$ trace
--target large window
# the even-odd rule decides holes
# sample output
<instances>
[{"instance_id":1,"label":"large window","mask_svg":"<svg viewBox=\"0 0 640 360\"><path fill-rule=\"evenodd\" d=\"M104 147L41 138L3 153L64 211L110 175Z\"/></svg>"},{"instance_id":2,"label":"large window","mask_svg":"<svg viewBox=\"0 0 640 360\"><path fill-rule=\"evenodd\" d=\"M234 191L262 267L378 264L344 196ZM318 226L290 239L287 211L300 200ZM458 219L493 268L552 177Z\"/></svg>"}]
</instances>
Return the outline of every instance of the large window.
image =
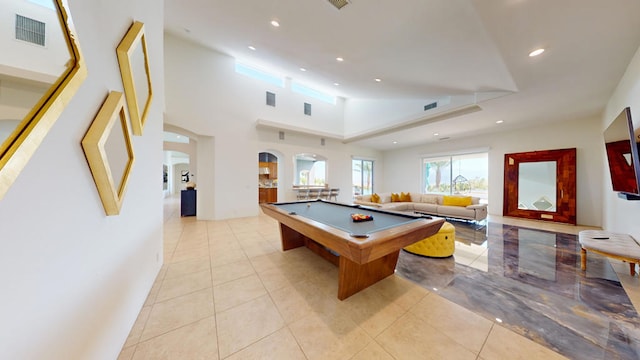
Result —
<instances>
[{"instance_id":1,"label":"large window","mask_svg":"<svg viewBox=\"0 0 640 360\"><path fill-rule=\"evenodd\" d=\"M369 160L353 159L352 162L352 172L353 192L353 196L362 195L367 195L373 193L373 161Z\"/></svg>"},{"instance_id":2,"label":"large window","mask_svg":"<svg viewBox=\"0 0 640 360\"><path fill-rule=\"evenodd\" d=\"M488 153L475 153L471 154L423 158L422 163L423 180L422 187L425 193L456 194L464 194L479 197L487 202L488 196Z\"/></svg>"}]
</instances>

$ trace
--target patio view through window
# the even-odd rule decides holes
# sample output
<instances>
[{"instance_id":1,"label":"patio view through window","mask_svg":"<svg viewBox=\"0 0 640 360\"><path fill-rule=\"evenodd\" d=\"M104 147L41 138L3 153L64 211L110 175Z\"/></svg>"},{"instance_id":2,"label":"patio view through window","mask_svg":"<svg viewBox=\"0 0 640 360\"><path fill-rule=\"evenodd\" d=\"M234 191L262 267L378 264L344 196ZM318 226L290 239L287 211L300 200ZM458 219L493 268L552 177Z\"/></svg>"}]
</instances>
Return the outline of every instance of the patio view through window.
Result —
<instances>
[{"instance_id":1,"label":"patio view through window","mask_svg":"<svg viewBox=\"0 0 640 360\"><path fill-rule=\"evenodd\" d=\"M352 159L352 172L353 194L354 197L358 195L368 195L373 193L373 160Z\"/></svg>"},{"instance_id":2,"label":"patio view through window","mask_svg":"<svg viewBox=\"0 0 640 360\"><path fill-rule=\"evenodd\" d=\"M474 196L481 198L485 203L488 199L488 153L476 153L472 154L458 155L423 158L422 163L422 188L425 193L454 194L460 194Z\"/></svg>"}]
</instances>

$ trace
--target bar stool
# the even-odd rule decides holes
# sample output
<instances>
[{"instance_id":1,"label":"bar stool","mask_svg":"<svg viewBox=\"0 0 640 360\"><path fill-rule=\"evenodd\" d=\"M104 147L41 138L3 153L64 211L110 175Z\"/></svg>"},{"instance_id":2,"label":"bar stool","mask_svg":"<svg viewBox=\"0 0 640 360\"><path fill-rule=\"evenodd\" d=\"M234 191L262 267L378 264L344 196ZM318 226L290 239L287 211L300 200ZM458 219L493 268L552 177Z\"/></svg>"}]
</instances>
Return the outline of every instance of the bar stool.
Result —
<instances>
[{"instance_id":1,"label":"bar stool","mask_svg":"<svg viewBox=\"0 0 640 360\"><path fill-rule=\"evenodd\" d=\"M319 188L310 188L309 190L308 199L317 199L319 198L321 193L321 189Z\"/></svg>"},{"instance_id":2,"label":"bar stool","mask_svg":"<svg viewBox=\"0 0 640 360\"><path fill-rule=\"evenodd\" d=\"M297 191L297 200L305 200L309 198L309 191L311 191L307 188L298 188Z\"/></svg>"},{"instance_id":3,"label":"bar stool","mask_svg":"<svg viewBox=\"0 0 640 360\"><path fill-rule=\"evenodd\" d=\"M330 198L330 190L329 188L325 188L321 190L320 197L323 199L329 200Z\"/></svg>"},{"instance_id":4,"label":"bar stool","mask_svg":"<svg viewBox=\"0 0 640 360\"><path fill-rule=\"evenodd\" d=\"M335 200L333 201L337 201L337 197L339 194L340 189L338 188L334 188L330 189L328 198L330 201L332 197Z\"/></svg>"}]
</instances>

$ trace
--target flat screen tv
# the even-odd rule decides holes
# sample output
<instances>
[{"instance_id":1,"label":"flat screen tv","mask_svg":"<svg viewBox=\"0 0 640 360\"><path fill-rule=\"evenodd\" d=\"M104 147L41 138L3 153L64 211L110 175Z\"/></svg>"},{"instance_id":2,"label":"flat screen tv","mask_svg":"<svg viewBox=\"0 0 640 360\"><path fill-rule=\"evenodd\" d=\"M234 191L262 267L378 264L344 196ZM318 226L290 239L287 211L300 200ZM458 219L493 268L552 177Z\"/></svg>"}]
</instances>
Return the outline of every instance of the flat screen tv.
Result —
<instances>
[{"instance_id":1,"label":"flat screen tv","mask_svg":"<svg viewBox=\"0 0 640 360\"><path fill-rule=\"evenodd\" d=\"M640 131L636 134L633 126L630 108L626 107L607 128L604 133L605 146L606 150L613 190L619 193L620 197L630 200L640 200L640 165L639 161L640 147Z\"/></svg>"}]
</instances>

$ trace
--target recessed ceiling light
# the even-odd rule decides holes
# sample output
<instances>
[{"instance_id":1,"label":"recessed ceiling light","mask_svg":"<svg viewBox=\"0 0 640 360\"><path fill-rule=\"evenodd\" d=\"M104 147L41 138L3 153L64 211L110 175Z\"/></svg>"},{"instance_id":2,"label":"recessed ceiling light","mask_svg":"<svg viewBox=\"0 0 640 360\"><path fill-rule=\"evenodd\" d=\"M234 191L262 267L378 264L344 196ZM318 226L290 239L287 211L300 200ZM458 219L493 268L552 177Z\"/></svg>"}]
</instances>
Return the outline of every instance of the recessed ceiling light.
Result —
<instances>
[{"instance_id":1,"label":"recessed ceiling light","mask_svg":"<svg viewBox=\"0 0 640 360\"><path fill-rule=\"evenodd\" d=\"M440 134L436 132L437 133L433 133L433 136L439 136Z\"/></svg>"},{"instance_id":2,"label":"recessed ceiling light","mask_svg":"<svg viewBox=\"0 0 640 360\"><path fill-rule=\"evenodd\" d=\"M191 30L187 28L183 28L186 33L190 33L191 31Z\"/></svg>"},{"instance_id":3,"label":"recessed ceiling light","mask_svg":"<svg viewBox=\"0 0 640 360\"><path fill-rule=\"evenodd\" d=\"M336 61L341 62L345 61L344 60L342 57L338 57L337 56Z\"/></svg>"},{"instance_id":4,"label":"recessed ceiling light","mask_svg":"<svg viewBox=\"0 0 640 360\"><path fill-rule=\"evenodd\" d=\"M495 124L501 124L505 121L501 120L499 120L495 122L497 123Z\"/></svg>"},{"instance_id":5,"label":"recessed ceiling light","mask_svg":"<svg viewBox=\"0 0 640 360\"><path fill-rule=\"evenodd\" d=\"M253 51L254 51L257 49L253 46L249 45L248 48Z\"/></svg>"},{"instance_id":6,"label":"recessed ceiling light","mask_svg":"<svg viewBox=\"0 0 640 360\"><path fill-rule=\"evenodd\" d=\"M394 140L395 141L392 141L393 144L397 144L398 142Z\"/></svg>"},{"instance_id":7,"label":"recessed ceiling light","mask_svg":"<svg viewBox=\"0 0 640 360\"><path fill-rule=\"evenodd\" d=\"M332 84L335 86L339 86L340 84L336 82Z\"/></svg>"},{"instance_id":8,"label":"recessed ceiling light","mask_svg":"<svg viewBox=\"0 0 640 360\"><path fill-rule=\"evenodd\" d=\"M543 53L546 50L542 48L539 48L529 53L530 58L531 57L534 57L539 55Z\"/></svg>"},{"instance_id":9,"label":"recessed ceiling light","mask_svg":"<svg viewBox=\"0 0 640 360\"><path fill-rule=\"evenodd\" d=\"M305 72L307 71L307 69L302 67L301 66L300 71Z\"/></svg>"},{"instance_id":10,"label":"recessed ceiling light","mask_svg":"<svg viewBox=\"0 0 640 360\"><path fill-rule=\"evenodd\" d=\"M280 25L278 21L276 20L272 20L271 23L271 25L275 27L279 27Z\"/></svg>"},{"instance_id":11,"label":"recessed ceiling light","mask_svg":"<svg viewBox=\"0 0 640 360\"><path fill-rule=\"evenodd\" d=\"M377 82L381 82L382 80L379 78L375 78L376 83Z\"/></svg>"}]
</instances>

